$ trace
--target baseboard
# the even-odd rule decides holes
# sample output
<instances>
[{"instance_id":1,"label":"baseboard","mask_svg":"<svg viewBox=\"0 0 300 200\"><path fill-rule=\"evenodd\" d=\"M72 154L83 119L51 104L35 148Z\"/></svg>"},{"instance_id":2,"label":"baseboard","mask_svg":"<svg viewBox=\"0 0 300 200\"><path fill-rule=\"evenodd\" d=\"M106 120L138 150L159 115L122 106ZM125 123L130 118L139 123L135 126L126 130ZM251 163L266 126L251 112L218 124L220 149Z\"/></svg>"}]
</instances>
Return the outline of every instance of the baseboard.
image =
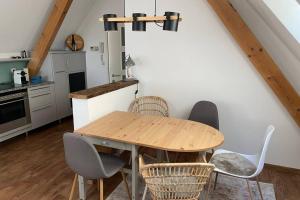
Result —
<instances>
[{"instance_id":1,"label":"baseboard","mask_svg":"<svg viewBox=\"0 0 300 200\"><path fill-rule=\"evenodd\" d=\"M287 173L297 174L300 175L300 169L286 167L277 165L269 164L268 165L266 162L265 167L268 168L282 172Z\"/></svg>"}]
</instances>

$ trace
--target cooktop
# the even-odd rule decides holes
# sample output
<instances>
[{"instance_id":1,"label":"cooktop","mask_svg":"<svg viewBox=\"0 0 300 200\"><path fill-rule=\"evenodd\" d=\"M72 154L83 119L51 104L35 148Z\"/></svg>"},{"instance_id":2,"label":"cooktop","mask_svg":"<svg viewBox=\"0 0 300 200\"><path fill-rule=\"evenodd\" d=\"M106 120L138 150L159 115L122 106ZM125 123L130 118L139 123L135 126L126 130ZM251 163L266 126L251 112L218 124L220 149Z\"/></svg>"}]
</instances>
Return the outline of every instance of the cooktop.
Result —
<instances>
[{"instance_id":1,"label":"cooktop","mask_svg":"<svg viewBox=\"0 0 300 200\"><path fill-rule=\"evenodd\" d=\"M16 85L12 83L0 83L0 91L7 90L23 88L23 87L27 85Z\"/></svg>"}]
</instances>

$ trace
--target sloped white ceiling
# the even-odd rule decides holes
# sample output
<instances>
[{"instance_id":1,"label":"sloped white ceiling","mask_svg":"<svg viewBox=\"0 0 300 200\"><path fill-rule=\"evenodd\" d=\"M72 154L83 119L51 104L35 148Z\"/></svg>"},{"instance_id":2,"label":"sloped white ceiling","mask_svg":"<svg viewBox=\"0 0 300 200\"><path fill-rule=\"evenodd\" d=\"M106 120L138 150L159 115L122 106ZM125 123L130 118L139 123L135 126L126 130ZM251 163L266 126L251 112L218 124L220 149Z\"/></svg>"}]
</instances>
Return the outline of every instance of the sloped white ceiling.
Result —
<instances>
[{"instance_id":1,"label":"sloped white ceiling","mask_svg":"<svg viewBox=\"0 0 300 200\"><path fill-rule=\"evenodd\" d=\"M23 50L31 50L43 28L55 2L55 0L0 0L0 25L1 29L0 34L0 55L15 52L19 52ZM52 45L52 49L60 49L64 48L64 41L66 36L71 33L76 31L93 5L96 0L73 0L71 7L55 40L54 44Z\"/></svg>"},{"instance_id":2,"label":"sloped white ceiling","mask_svg":"<svg viewBox=\"0 0 300 200\"><path fill-rule=\"evenodd\" d=\"M293 0L276 1L272 0L264 0L265 4L269 7L279 20L299 43L300 43L300 28L299 24L300 18L300 6L297 1Z\"/></svg>"},{"instance_id":3,"label":"sloped white ceiling","mask_svg":"<svg viewBox=\"0 0 300 200\"><path fill-rule=\"evenodd\" d=\"M30 49L33 45L36 38L39 34L44 23L50 11L53 6L54 2L53 0L43 0L39 1L35 0L1 0L0 5L0 25L1 29L0 34L0 53L18 52L25 49Z\"/></svg>"},{"instance_id":4,"label":"sloped white ceiling","mask_svg":"<svg viewBox=\"0 0 300 200\"><path fill-rule=\"evenodd\" d=\"M300 45L287 29L280 21L276 15L272 11L265 3L264 1L258 0L245 1L235 0L229 0L237 10L243 19L250 28L257 38L268 52L297 92L300 94L300 81L299 77L300 71ZM296 0L288 0L291 2Z\"/></svg>"},{"instance_id":5,"label":"sloped white ceiling","mask_svg":"<svg viewBox=\"0 0 300 200\"><path fill-rule=\"evenodd\" d=\"M61 27L51 48L52 49L64 49L65 47L64 41L67 36L72 33L75 33L82 24L84 19L87 17L91 9L94 5L96 1L100 1L98 0L73 0L73 2Z\"/></svg>"}]
</instances>

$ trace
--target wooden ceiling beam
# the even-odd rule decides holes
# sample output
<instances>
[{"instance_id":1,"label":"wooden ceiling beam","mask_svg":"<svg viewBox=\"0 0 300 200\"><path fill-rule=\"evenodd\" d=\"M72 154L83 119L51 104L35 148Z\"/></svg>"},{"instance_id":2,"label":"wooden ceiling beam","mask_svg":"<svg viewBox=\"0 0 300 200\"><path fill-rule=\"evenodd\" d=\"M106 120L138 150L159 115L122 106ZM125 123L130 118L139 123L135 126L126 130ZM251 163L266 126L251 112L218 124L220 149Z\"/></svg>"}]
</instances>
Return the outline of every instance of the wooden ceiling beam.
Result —
<instances>
[{"instance_id":1,"label":"wooden ceiling beam","mask_svg":"<svg viewBox=\"0 0 300 200\"><path fill-rule=\"evenodd\" d=\"M208 0L209 3L223 22L226 27L235 39L241 48L246 54L256 69L261 75L277 96L281 102L286 108L290 114L294 119L300 128L300 98L297 92L286 78L279 68L275 63L271 57L256 38L250 29L243 20L228 0Z\"/></svg>"},{"instance_id":2,"label":"wooden ceiling beam","mask_svg":"<svg viewBox=\"0 0 300 200\"><path fill-rule=\"evenodd\" d=\"M33 50L31 59L27 66L28 67L30 76L32 76L36 75L39 71L44 61L53 42L69 9L71 5L73 0L56 0L53 8L50 14L42 32Z\"/></svg>"}]
</instances>

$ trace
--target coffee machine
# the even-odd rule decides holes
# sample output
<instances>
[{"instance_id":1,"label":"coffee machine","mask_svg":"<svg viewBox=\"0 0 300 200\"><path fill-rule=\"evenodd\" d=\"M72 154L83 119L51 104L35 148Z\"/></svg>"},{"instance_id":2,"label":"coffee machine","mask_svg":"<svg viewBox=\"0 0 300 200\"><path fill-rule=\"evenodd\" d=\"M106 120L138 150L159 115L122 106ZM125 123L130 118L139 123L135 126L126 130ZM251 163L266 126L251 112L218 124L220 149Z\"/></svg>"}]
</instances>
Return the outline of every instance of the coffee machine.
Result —
<instances>
[{"instance_id":1,"label":"coffee machine","mask_svg":"<svg viewBox=\"0 0 300 200\"><path fill-rule=\"evenodd\" d=\"M13 73L14 84L19 85L23 85L28 83L29 81L29 77L28 70L29 69L25 68L21 70L15 70Z\"/></svg>"}]
</instances>

